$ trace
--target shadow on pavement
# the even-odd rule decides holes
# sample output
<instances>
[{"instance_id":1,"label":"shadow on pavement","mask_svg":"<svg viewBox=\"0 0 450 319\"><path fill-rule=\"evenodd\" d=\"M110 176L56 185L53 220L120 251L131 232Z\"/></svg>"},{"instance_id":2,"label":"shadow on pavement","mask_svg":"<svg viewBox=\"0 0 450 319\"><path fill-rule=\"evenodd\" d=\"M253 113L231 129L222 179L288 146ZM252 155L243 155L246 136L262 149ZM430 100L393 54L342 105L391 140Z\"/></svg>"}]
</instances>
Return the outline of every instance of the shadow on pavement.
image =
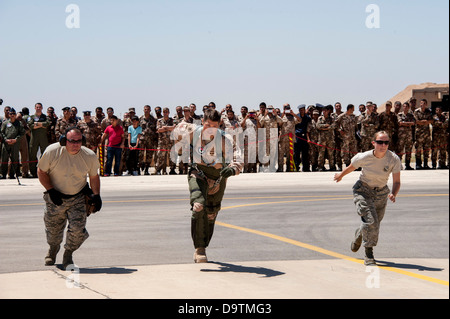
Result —
<instances>
[{"instance_id":1,"label":"shadow on pavement","mask_svg":"<svg viewBox=\"0 0 450 319\"><path fill-rule=\"evenodd\" d=\"M384 267L382 266L387 267L405 269L415 269L421 271L442 271L445 269L441 268L437 268L424 266L412 264L400 263L390 262L388 261L376 260L377 264L377 266Z\"/></svg>"},{"instance_id":2,"label":"shadow on pavement","mask_svg":"<svg viewBox=\"0 0 450 319\"><path fill-rule=\"evenodd\" d=\"M228 263L216 262L208 262L210 263L219 265L221 267L218 269L201 269L201 271L206 272L226 272L247 273L251 273L261 275L263 275L263 277L273 277L286 274L282 272L262 267L254 267L242 266Z\"/></svg>"}]
</instances>

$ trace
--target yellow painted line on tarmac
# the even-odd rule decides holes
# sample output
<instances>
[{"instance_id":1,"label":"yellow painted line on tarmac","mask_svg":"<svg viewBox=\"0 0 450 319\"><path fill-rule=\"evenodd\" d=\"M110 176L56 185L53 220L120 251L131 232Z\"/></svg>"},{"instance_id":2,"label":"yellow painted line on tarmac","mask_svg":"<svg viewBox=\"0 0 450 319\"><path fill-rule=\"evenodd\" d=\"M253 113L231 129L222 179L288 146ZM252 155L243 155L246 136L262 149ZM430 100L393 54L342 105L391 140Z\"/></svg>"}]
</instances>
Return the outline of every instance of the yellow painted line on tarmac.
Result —
<instances>
[{"instance_id":1,"label":"yellow painted line on tarmac","mask_svg":"<svg viewBox=\"0 0 450 319\"><path fill-rule=\"evenodd\" d=\"M221 226L254 234L266 237L283 242L307 249L333 257L361 264L365 264L363 260L355 258L335 252L323 248L298 241L266 232L261 231L216 221L216 224ZM449 282L447 281L415 273L392 267L380 265L376 265L379 267L386 270L415 278L424 280L447 286L449 286ZM342 199L348 199L348 197L343 198L321 199L303 200L260 203L247 204L223 207L222 210L237 208L241 207L274 204L297 202L314 201L320 201ZM448 194L427 194L430 196L448 196ZM412 195L410 196L406 195L403 197L411 197L417 195Z\"/></svg>"}]
</instances>

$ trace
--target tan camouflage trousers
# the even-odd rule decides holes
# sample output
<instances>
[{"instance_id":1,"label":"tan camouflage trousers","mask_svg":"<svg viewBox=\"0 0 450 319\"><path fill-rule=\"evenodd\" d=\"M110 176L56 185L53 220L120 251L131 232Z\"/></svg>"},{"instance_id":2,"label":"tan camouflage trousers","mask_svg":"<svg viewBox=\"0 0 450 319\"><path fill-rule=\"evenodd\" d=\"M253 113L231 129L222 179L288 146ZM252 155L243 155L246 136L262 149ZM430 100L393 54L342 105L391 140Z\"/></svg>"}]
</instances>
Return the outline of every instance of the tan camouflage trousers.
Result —
<instances>
[{"instance_id":1,"label":"tan camouflage trousers","mask_svg":"<svg viewBox=\"0 0 450 319\"><path fill-rule=\"evenodd\" d=\"M244 142L244 173L253 172L251 173L256 173L257 171L257 150L258 152L256 138L250 142L249 143L249 138L245 135Z\"/></svg>"},{"instance_id":2,"label":"tan camouflage trousers","mask_svg":"<svg viewBox=\"0 0 450 319\"><path fill-rule=\"evenodd\" d=\"M345 165L348 166L351 164L351 159L357 152L357 142L355 138L344 138L342 142L342 158Z\"/></svg>"},{"instance_id":3,"label":"tan camouflage trousers","mask_svg":"<svg viewBox=\"0 0 450 319\"><path fill-rule=\"evenodd\" d=\"M401 160L403 155L405 155L405 162L408 163L410 162L412 156L413 142L413 138L412 133L411 131L407 131L405 132L399 131L397 145L396 149L396 153L399 157Z\"/></svg>"},{"instance_id":4,"label":"tan camouflage trousers","mask_svg":"<svg viewBox=\"0 0 450 319\"><path fill-rule=\"evenodd\" d=\"M157 147L157 143L154 142L149 140L142 140L141 138L139 146L140 149L146 149L139 152L139 165L141 169L148 168L152 167L151 166L152 161L155 156L156 151L153 150Z\"/></svg>"},{"instance_id":5,"label":"tan camouflage trousers","mask_svg":"<svg viewBox=\"0 0 450 319\"><path fill-rule=\"evenodd\" d=\"M363 136L361 142L361 152L364 152L373 149L373 146L372 141L373 137L372 136L368 137Z\"/></svg>"},{"instance_id":6,"label":"tan camouflage trousers","mask_svg":"<svg viewBox=\"0 0 450 319\"><path fill-rule=\"evenodd\" d=\"M66 241L64 248L71 251L77 250L89 236L89 235L85 227L87 219L85 196L84 194L80 194L68 199L63 199L62 205L58 206L54 205L46 191L43 197L45 202L44 217L45 230L48 244L52 246L56 246L62 244L64 232L67 222L68 222Z\"/></svg>"},{"instance_id":7,"label":"tan camouflage trousers","mask_svg":"<svg viewBox=\"0 0 450 319\"><path fill-rule=\"evenodd\" d=\"M319 149L318 162L319 168L320 168L324 167L325 161L325 153L327 154L330 168L334 167L335 166L334 155L334 149L335 145L334 144L334 140L329 139L331 140L319 140L319 145L320 143Z\"/></svg>"},{"instance_id":8,"label":"tan camouflage trousers","mask_svg":"<svg viewBox=\"0 0 450 319\"><path fill-rule=\"evenodd\" d=\"M163 172L165 172L167 167L167 163L169 163L170 168L175 168L176 164L171 160L170 154L170 150L173 144L169 143L159 143L158 145L158 149L156 157L156 170L158 171L163 170Z\"/></svg>"},{"instance_id":9,"label":"tan camouflage trousers","mask_svg":"<svg viewBox=\"0 0 450 319\"><path fill-rule=\"evenodd\" d=\"M278 155L278 170L284 171L283 170L284 164L284 156L286 156L286 171L288 172L292 171L290 169L290 159L291 155L290 150L290 146L289 139L283 138L281 138L279 142Z\"/></svg>"},{"instance_id":10,"label":"tan camouflage trousers","mask_svg":"<svg viewBox=\"0 0 450 319\"><path fill-rule=\"evenodd\" d=\"M416 133L415 151L416 153L416 164L421 164L422 162L422 157L423 159L423 164L427 164L430 152L431 146L431 138L430 134L420 134Z\"/></svg>"},{"instance_id":11,"label":"tan camouflage trousers","mask_svg":"<svg viewBox=\"0 0 450 319\"><path fill-rule=\"evenodd\" d=\"M357 212L361 219L361 224L356 236L357 238L356 242L361 241L364 247L373 247L377 245L379 235L380 225L385 213L388 197L390 190L387 186L380 188L371 188L367 185L359 180L358 180L353 187L353 201L357 208Z\"/></svg>"},{"instance_id":12,"label":"tan camouflage trousers","mask_svg":"<svg viewBox=\"0 0 450 319\"><path fill-rule=\"evenodd\" d=\"M313 168L317 168L318 167L318 163L319 147L318 145L311 143L309 145L309 156L310 162Z\"/></svg>"},{"instance_id":13,"label":"tan camouflage trousers","mask_svg":"<svg viewBox=\"0 0 450 319\"><path fill-rule=\"evenodd\" d=\"M432 147L431 145L432 150L431 159L433 166L437 166L436 165L439 158L439 166L442 167L446 165L447 149L447 138L445 134L446 133L442 134L434 134L432 138Z\"/></svg>"}]
</instances>

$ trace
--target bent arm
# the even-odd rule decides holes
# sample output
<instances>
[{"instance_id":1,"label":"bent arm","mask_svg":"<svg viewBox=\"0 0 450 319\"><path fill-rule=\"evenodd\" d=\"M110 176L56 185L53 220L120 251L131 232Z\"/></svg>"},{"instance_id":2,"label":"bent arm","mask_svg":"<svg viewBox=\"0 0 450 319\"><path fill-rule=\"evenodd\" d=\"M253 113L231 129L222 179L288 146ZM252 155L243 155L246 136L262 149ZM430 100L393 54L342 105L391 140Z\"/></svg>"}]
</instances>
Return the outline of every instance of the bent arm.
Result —
<instances>
[{"instance_id":1,"label":"bent arm","mask_svg":"<svg viewBox=\"0 0 450 319\"><path fill-rule=\"evenodd\" d=\"M334 180L337 182L341 181L344 176L352 172L357 169L351 164L345 168L345 170L340 173L336 173L334 177Z\"/></svg>"}]
</instances>

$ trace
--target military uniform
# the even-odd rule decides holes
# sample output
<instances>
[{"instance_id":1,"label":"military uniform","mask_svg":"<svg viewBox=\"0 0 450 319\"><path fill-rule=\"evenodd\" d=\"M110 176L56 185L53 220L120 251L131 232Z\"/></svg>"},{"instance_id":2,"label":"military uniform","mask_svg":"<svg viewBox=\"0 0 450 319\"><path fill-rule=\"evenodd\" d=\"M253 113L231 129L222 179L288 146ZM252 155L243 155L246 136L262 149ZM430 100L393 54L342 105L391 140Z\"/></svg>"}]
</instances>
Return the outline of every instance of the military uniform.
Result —
<instances>
[{"instance_id":1,"label":"military uniform","mask_svg":"<svg viewBox=\"0 0 450 319\"><path fill-rule=\"evenodd\" d=\"M397 115L398 123L398 138L396 154L401 160L404 153L405 157L405 165L407 169L411 169L410 164L411 159L412 155L413 144L413 134L414 126L402 126L401 123L414 123L415 121L414 115L410 112L404 113L406 112L401 112Z\"/></svg>"},{"instance_id":2,"label":"military uniform","mask_svg":"<svg viewBox=\"0 0 450 319\"><path fill-rule=\"evenodd\" d=\"M313 119L308 123L307 133L309 146L309 157L312 171L317 171L318 169L318 164L319 148L318 144L319 140L319 131L317 127L317 123L318 122ZM315 112L319 113L318 111Z\"/></svg>"},{"instance_id":3,"label":"military uniform","mask_svg":"<svg viewBox=\"0 0 450 319\"><path fill-rule=\"evenodd\" d=\"M426 120L432 120L433 118L431 110L427 107L423 112L421 108L417 108L414 112L414 115L416 122L415 136L416 140L415 144L416 156L416 168L422 168L422 162L423 164L423 168L428 168L428 160L431 147L431 137L430 126L429 124L421 125L418 124L417 121ZM421 161L423 157L423 162Z\"/></svg>"},{"instance_id":4,"label":"military uniform","mask_svg":"<svg viewBox=\"0 0 450 319\"><path fill-rule=\"evenodd\" d=\"M121 157L120 169L119 174L122 175L122 172L126 169L129 156L130 152L129 146L130 146L128 139L128 128L132 125L132 121L130 117L126 118L125 117L122 123L122 126L125 133L124 136L124 148L122 152ZM129 172L130 174L133 172Z\"/></svg>"},{"instance_id":5,"label":"military uniform","mask_svg":"<svg viewBox=\"0 0 450 319\"><path fill-rule=\"evenodd\" d=\"M92 120L88 122L84 121L86 120L82 120L77 123L77 126L85 137L86 139L86 144L85 146L90 149L95 153L97 152L97 148L100 142L101 136L101 127L99 124Z\"/></svg>"},{"instance_id":6,"label":"military uniform","mask_svg":"<svg viewBox=\"0 0 450 319\"><path fill-rule=\"evenodd\" d=\"M259 123L256 117L248 117L245 121L243 125L244 133L244 173L257 173L257 165L258 143L258 125ZM251 110L251 112L256 114L256 110Z\"/></svg>"},{"instance_id":7,"label":"military uniform","mask_svg":"<svg viewBox=\"0 0 450 319\"><path fill-rule=\"evenodd\" d=\"M180 130L174 134L182 134L179 132L188 132L188 138L183 138L180 143L188 143L190 150L190 166L188 174L188 182L190 195L191 213L191 235L196 252L196 254L198 249L202 249L203 260L199 259L197 255L193 255L196 262L207 262L206 255L204 251L209 244L213 234L215 222L218 214L221 208L221 204L224 194L228 177L232 175L237 175L241 172L242 154L240 148L235 148L230 159L223 155L231 148L233 143L230 135L219 129L217 130L213 140L205 140L202 134L203 127L192 124L186 124L182 123L174 130ZM226 169L227 175L222 174ZM237 162L232 162L234 158Z\"/></svg>"},{"instance_id":8,"label":"military uniform","mask_svg":"<svg viewBox=\"0 0 450 319\"><path fill-rule=\"evenodd\" d=\"M58 141L55 130L56 130L56 126L58 119L57 117L49 117L49 121L50 121L49 125L47 127L47 137L49 144L52 144Z\"/></svg>"},{"instance_id":9,"label":"military uniform","mask_svg":"<svg viewBox=\"0 0 450 319\"><path fill-rule=\"evenodd\" d=\"M59 141L62 135L64 135L67 129L71 127L73 127L77 125L76 121L71 117L69 119L61 118L58 119L55 126L55 131L56 141Z\"/></svg>"},{"instance_id":10,"label":"military uniform","mask_svg":"<svg viewBox=\"0 0 450 319\"><path fill-rule=\"evenodd\" d=\"M284 161L284 156L286 156L286 171L289 172L291 171L290 164L290 159L291 155L290 148L290 138L292 138L292 148L294 143L295 131L295 125L299 123L299 120L291 114L285 114L282 118L282 122L280 134L278 153L278 171L283 171Z\"/></svg>"},{"instance_id":11,"label":"military uniform","mask_svg":"<svg viewBox=\"0 0 450 319\"><path fill-rule=\"evenodd\" d=\"M144 170L146 175L149 174L148 170L150 167L155 154L158 143L158 135L156 131L157 122L156 118L151 115L147 118L143 114L140 118L140 125L142 128L142 133L139 144L141 148L146 149L139 153L139 160L140 168Z\"/></svg>"},{"instance_id":12,"label":"military uniform","mask_svg":"<svg viewBox=\"0 0 450 319\"><path fill-rule=\"evenodd\" d=\"M45 191L43 197L45 202L44 215L45 230L47 241L50 247L49 253L46 257L46 265L52 265L55 261L56 255L63 240L66 224L68 221L68 226L64 248L66 250L63 261L63 268L72 263L71 257L73 252L78 249L89 236L89 234L85 227L88 215L86 201L86 195L92 194L92 190L90 190L86 181L86 176L89 175L90 181L93 178L98 178L99 163L95 153L83 146L78 153L74 156L69 153L66 148L58 143L54 143L47 148L39 162L39 168L51 181L52 188ZM100 196L96 195L100 201ZM56 193L57 196L51 195ZM66 169L70 166L70 170Z\"/></svg>"},{"instance_id":13,"label":"military uniform","mask_svg":"<svg viewBox=\"0 0 450 319\"><path fill-rule=\"evenodd\" d=\"M394 138L394 135L397 131L398 127L398 123L397 116L392 112L387 113L386 111L379 114L379 126L378 130L381 131L385 131L388 135L390 139L390 143L388 149L392 151L396 151L396 142Z\"/></svg>"},{"instance_id":14,"label":"military uniform","mask_svg":"<svg viewBox=\"0 0 450 319\"><path fill-rule=\"evenodd\" d=\"M37 161L38 163L37 155L39 148L42 154L43 154L48 145L47 130L48 125L50 125L50 120L45 114L41 113L41 115L33 115L28 118L28 125L31 131L30 147L29 154L30 168L30 172L33 177L37 177ZM35 123L42 123L42 127L35 128Z\"/></svg>"},{"instance_id":15,"label":"military uniform","mask_svg":"<svg viewBox=\"0 0 450 319\"><path fill-rule=\"evenodd\" d=\"M11 118L2 122L0 132L2 142L1 145L1 174L5 179L8 171L8 162L11 158L11 164L13 169L10 172L10 178L14 178L14 174L19 174L19 154L20 142L22 138L25 138L25 130L22 124L19 120L15 119L15 121L11 123ZM14 144L9 144L5 141L10 139L14 139L16 140Z\"/></svg>"},{"instance_id":16,"label":"military uniform","mask_svg":"<svg viewBox=\"0 0 450 319\"><path fill-rule=\"evenodd\" d=\"M174 142L170 139L171 131L167 131L165 132L158 132L158 147L156 163L156 171L160 173L161 169L163 174L167 174L166 169L168 160L171 170L171 174L175 168L175 164L172 160L170 156L170 150ZM169 117L166 121L163 116L163 118L158 119L156 128L157 130L163 127L168 126L174 126L173 118Z\"/></svg>"},{"instance_id":17,"label":"military uniform","mask_svg":"<svg viewBox=\"0 0 450 319\"><path fill-rule=\"evenodd\" d=\"M318 120L317 126L319 133L319 148L318 165L320 170L325 170L324 163L325 165L325 153L327 153L329 164L330 170L335 170L334 154L335 142L334 134L335 126L335 121L331 115L327 117L321 115Z\"/></svg>"},{"instance_id":18,"label":"military uniform","mask_svg":"<svg viewBox=\"0 0 450 319\"><path fill-rule=\"evenodd\" d=\"M432 130L432 153L431 157L432 163L432 167L436 168L437 163L438 159L438 152L439 154L439 168L446 168L446 150L447 138L446 134L448 122L443 114L439 115L435 114L433 117Z\"/></svg>"},{"instance_id":19,"label":"military uniform","mask_svg":"<svg viewBox=\"0 0 450 319\"><path fill-rule=\"evenodd\" d=\"M377 113L373 112L369 115L368 115L366 110L358 119L358 121L361 125L361 129L360 133L361 137L361 151L364 152L368 150L373 149L372 141L375 134L378 130L379 126L379 117Z\"/></svg>"},{"instance_id":20,"label":"military uniform","mask_svg":"<svg viewBox=\"0 0 450 319\"><path fill-rule=\"evenodd\" d=\"M336 124L339 133L342 137L342 150L341 151L343 155L343 160L346 166L349 166L351 163L351 158L358 152L357 147L356 133L357 129L357 117L353 114L341 113L337 119ZM341 131L344 135L342 136Z\"/></svg>"},{"instance_id":21,"label":"military uniform","mask_svg":"<svg viewBox=\"0 0 450 319\"><path fill-rule=\"evenodd\" d=\"M341 134L339 133L338 126L336 126L335 129L335 135L334 133L335 139L335 148L334 155L335 165L337 165L340 171L341 169L342 171L342 166L343 154L342 150L343 146L343 140ZM342 112L340 113L332 113L331 116L333 117L334 121L337 121L338 117L343 114L345 114Z\"/></svg>"},{"instance_id":22,"label":"military uniform","mask_svg":"<svg viewBox=\"0 0 450 319\"><path fill-rule=\"evenodd\" d=\"M265 144L266 153L265 153L267 160L265 161L259 157L259 162L267 162L263 163L264 167L270 171L274 172L276 163L278 159L277 152L278 154L278 135L279 137L278 128L283 124L283 120L279 116L275 116L271 113L273 109L269 109L269 114L260 117L260 122L261 128L265 128ZM276 136L271 135L271 130L276 128ZM259 153L265 154L261 151L261 147L263 144L258 144Z\"/></svg>"}]
</instances>

